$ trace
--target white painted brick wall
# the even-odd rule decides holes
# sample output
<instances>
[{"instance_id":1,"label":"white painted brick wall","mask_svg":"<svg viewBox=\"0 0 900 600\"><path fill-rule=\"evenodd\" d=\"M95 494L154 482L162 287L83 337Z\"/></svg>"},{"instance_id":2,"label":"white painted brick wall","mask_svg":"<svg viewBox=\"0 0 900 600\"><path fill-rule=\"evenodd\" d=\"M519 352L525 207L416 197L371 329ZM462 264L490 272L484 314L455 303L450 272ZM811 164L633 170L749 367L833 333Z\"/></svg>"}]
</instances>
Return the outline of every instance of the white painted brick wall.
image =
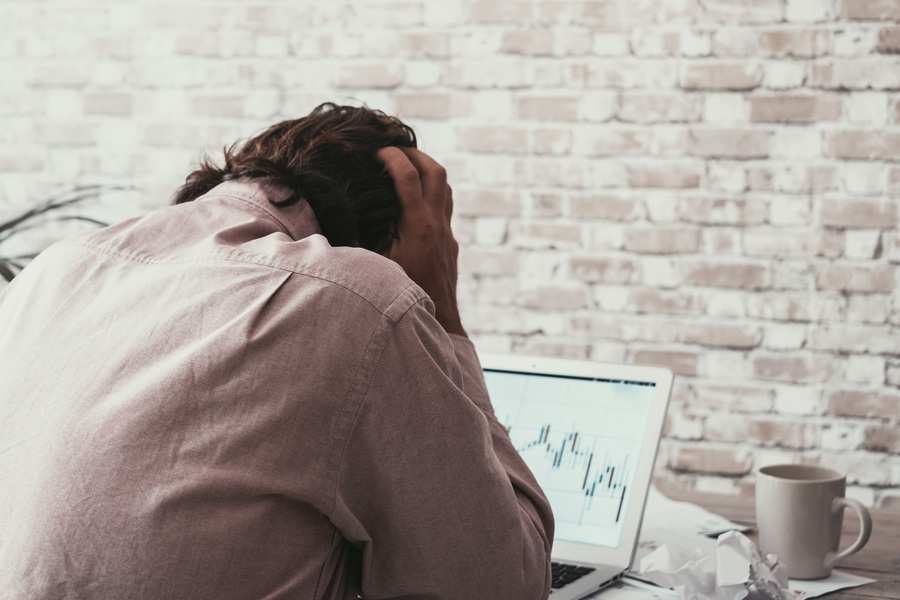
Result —
<instances>
[{"instance_id":1,"label":"white painted brick wall","mask_svg":"<svg viewBox=\"0 0 900 600\"><path fill-rule=\"evenodd\" d=\"M77 183L112 182L139 185L141 195L100 211L110 220L164 205L196 158L283 119L303 114L322 101L362 102L401 116L417 129L422 147L448 166L456 197L456 230L461 243L461 302L469 332L484 349L617 361L667 363L679 375L658 465L660 483L743 494L756 467L776 461L818 461L848 470L852 495L870 504L896 505L900 483L900 97L900 3L877 0L615 0L261 1L114 2L110 0L4 0L0 9L0 215L11 215L55 189Z\"/></svg>"}]
</instances>

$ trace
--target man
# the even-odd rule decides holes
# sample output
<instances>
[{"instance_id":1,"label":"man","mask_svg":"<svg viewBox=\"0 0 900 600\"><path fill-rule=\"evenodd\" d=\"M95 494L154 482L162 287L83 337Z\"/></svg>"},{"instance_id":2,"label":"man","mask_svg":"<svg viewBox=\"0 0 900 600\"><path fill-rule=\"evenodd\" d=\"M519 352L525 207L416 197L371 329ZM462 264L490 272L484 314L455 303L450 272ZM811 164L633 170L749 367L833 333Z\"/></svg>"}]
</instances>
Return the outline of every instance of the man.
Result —
<instances>
[{"instance_id":1,"label":"man","mask_svg":"<svg viewBox=\"0 0 900 600\"><path fill-rule=\"evenodd\" d=\"M456 304L456 245L450 227L452 197L443 168L418 149L411 129L377 111L328 104L304 118L278 124L239 147L227 148L224 168L205 161L178 192L172 207L62 242L44 252L2 292L0 304L0 598L172 599L330 598L547 598L553 521L547 501L492 412L475 351L462 326Z\"/></svg>"}]
</instances>

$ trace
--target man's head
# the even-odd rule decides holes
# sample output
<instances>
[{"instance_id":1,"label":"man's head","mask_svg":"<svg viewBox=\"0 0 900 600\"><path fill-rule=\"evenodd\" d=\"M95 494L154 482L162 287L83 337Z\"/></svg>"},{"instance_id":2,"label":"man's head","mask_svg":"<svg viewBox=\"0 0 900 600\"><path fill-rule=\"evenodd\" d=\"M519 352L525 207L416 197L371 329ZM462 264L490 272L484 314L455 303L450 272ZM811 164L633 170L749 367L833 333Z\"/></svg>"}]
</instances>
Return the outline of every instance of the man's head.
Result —
<instances>
[{"instance_id":1,"label":"man's head","mask_svg":"<svg viewBox=\"0 0 900 600\"><path fill-rule=\"evenodd\" d=\"M392 179L374 157L379 148L390 146L416 147L417 139L412 129L397 119L376 110L324 103L305 117L277 123L258 136L225 149L225 167L219 167L206 158L187 178L185 183L176 193L172 203L178 204L194 200L224 181L246 178L261 178L268 183L287 187L293 194L276 205L284 207L304 199L314 211L323 233L333 246L358 246L380 253L386 252L395 236L400 207Z\"/></svg>"}]
</instances>

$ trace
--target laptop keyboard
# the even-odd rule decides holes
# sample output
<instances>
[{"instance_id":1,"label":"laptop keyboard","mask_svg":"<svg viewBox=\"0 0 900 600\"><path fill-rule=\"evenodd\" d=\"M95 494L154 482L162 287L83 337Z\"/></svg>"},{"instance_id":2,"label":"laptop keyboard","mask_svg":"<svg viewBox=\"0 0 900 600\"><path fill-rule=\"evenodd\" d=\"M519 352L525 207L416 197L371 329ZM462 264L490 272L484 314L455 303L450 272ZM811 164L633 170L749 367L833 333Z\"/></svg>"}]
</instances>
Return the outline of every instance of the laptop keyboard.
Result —
<instances>
[{"instance_id":1,"label":"laptop keyboard","mask_svg":"<svg viewBox=\"0 0 900 600\"><path fill-rule=\"evenodd\" d=\"M559 589L595 570L593 568L557 562L551 562L552 578L551 589Z\"/></svg>"}]
</instances>

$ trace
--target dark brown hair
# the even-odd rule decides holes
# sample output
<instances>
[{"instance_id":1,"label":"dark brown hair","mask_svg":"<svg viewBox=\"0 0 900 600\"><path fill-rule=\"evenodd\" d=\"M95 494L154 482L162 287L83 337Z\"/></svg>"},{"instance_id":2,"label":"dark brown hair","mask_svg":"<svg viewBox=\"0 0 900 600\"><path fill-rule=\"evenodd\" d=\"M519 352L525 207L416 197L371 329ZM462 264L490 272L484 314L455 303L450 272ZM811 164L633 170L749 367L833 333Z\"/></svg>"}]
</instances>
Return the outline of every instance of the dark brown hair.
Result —
<instances>
[{"instance_id":1,"label":"dark brown hair","mask_svg":"<svg viewBox=\"0 0 900 600\"><path fill-rule=\"evenodd\" d=\"M288 188L292 193L287 199L272 204L283 208L304 199L313 210L323 233L333 246L358 246L380 253L386 252L395 237L400 208L392 180L375 158L376 151L387 146L417 147L415 132L398 119L365 107L340 106L333 103L324 103L302 118L280 122L242 144L236 143L224 149L224 167L220 168L206 156L174 195L173 205L194 200L224 181L246 178L256 178Z\"/></svg>"}]
</instances>

